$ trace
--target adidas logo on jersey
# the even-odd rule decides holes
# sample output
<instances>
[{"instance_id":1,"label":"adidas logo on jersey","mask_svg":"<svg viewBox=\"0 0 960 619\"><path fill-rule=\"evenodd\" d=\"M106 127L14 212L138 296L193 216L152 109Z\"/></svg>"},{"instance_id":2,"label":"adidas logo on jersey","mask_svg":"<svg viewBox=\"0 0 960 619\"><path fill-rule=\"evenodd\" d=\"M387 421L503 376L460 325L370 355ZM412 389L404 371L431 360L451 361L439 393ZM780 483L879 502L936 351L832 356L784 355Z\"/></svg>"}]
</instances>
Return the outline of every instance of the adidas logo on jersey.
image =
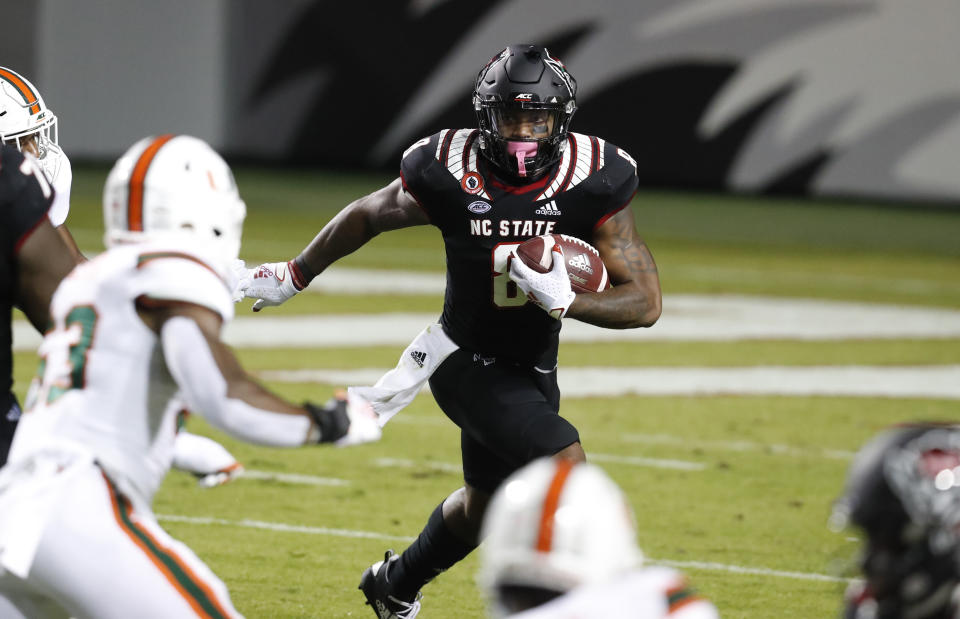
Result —
<instances>
[{"instance_id":1,"label":"adidas logo on jersey","mask_svg":"<svg viewBox=\"0 0 960 619\"><path fill-rule=\"evenodd\" d=\"M573 257L568 261L568 265L592 275L594 271L590 265L590 261L585 254L581 253Z\"/></svg>"},{"instance_id":2,"label":"adidas logo on jersey","mask_svg":"<svg viewBox=\"0 0 960 619\"><path fill-rule=\"evenodd\" d=\"M554 200L551 200L536 210L535 214L539 215L552 216L560 216L562 212L558 209Z\"/></svg>"},{"instance_id":3,"label":"adidas logo on jersey","mask_svg":"<svg viewBox=\"0 0 960 619\"><path fill-rule=\"evenodd\" d=\"M421 368L423 367L427 356L425 352L415 350L411 351L410 355L414 362Z\"/></svg>"}]
</instances>

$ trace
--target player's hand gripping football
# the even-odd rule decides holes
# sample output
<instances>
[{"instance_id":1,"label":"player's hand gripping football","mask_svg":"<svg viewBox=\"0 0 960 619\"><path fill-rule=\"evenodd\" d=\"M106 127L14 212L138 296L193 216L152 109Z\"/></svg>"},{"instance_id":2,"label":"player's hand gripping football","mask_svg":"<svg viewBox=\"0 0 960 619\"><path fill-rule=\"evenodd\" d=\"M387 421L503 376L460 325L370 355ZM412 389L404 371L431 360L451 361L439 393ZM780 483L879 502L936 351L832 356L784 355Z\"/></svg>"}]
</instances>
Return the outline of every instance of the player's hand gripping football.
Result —
<instances>
[{"instance_id":1,"label":"player's hand gripping football","mask_svg":"<svg viewBox=\"0 0 960 619\"><path fill-rule=\"evenodd\" d=\"M565 316L576 295L572 290L561 248L556 244L552 249L552 267L547 273L540 273L529 267L513 251L509 260L510 277L526 295L528 299L543 309L553 318L559 320Z\"/></svg>"},{"instance_id":2,"label":"player's hand gripping football","mask_svg":"<svg viewBox=\"0 0 960 619\"><path fill-rule=\"evenodd\" d=\"M235 299L240 300L244 297L257 299L252 308L255 313L265 307L280 305L300 291L296 285L288 262L279 262L277 263L266 263L247 270L236 286Z\"/></svg>"}]
</instances>

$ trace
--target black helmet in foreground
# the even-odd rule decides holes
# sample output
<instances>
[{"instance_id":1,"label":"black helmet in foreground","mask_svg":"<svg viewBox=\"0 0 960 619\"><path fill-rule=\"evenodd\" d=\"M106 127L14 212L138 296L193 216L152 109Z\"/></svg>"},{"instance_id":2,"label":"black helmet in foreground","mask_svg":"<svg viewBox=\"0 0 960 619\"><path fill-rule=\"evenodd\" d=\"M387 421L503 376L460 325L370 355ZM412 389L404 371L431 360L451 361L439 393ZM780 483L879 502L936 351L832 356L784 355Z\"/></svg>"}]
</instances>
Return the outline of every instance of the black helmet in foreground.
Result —
<instances>
[{"instance_id":1,"label":"black helmet in foreground","mask_svg":"<svg viewBox=\"0 0 960 619\"><path fill-rule=\"evenodd\" d=\"M960 617L960 472L960 426L924 424L898 427L885 432L866 444L858 453L851 466L843 496L834 505L831 527L838 531L851 524L865 535L860 561L863 579L848 590L845 617L853 619L952 619Z\"/></svg>"},{"instance_id":2,"label":"black helmet in foreground","mask_svg":"<svg viewBox=\"0 0 960 619\"><path fill-rule=\"evenodd\" d=\"M576 108L576 82L559 60L551 56L547 49L539 45L522 44L508 46L496 56L479 72L473 95L473 103L482 137L481 153L510 179L534 180L560 159L565 146L569 125Z\"/></svg>"}]
</instances>

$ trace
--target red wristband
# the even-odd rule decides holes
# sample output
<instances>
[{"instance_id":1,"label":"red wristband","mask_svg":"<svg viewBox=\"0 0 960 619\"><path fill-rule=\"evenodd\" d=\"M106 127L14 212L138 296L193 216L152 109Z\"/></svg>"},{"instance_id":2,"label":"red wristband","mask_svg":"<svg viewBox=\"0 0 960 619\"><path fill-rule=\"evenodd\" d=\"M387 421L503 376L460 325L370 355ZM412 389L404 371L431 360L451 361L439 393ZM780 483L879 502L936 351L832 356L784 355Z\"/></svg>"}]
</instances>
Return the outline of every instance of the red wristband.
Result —
<instances>
[{"instance_id":1,"label":"red wristband","mask_svg":"<svg viewBox=\"0 0 960 619\"><path fill-rule=\"evenodd\" d=\"M294 259L287 262L287 269L291 276L291 280L295 288L300 291L307 287L309 280L308 282Z\"/></svg>"}]
</instances>

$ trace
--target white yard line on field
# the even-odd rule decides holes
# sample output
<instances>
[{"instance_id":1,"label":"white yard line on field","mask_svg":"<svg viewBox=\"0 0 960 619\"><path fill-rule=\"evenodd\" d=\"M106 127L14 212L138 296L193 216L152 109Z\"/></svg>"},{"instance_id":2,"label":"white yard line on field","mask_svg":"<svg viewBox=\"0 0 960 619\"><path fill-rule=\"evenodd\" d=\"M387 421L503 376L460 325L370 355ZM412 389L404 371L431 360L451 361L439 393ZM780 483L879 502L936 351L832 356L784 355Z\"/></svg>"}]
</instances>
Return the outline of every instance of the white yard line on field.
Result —
<instances>
[{"instance_id":1,"label":"white yard line on field","mask_svg":"<svg viewBox=\"0 0 960 619\"><path fill-rule=\"evenodd\" d=\"M570 342L675 341L732 341L752 339L780 339L816 341L854 339L960 338L960 311L934 308L743 296L670 295L664 298L662 318L652 328L624 330L604 329L573 320L565 322L560 340ZM284 347L312 348L387 345L404 346L426 326L436 321L440 313L402 313L347 315L271 316L268 311L254 317L245 305L237 308L239 315L225 330L225 340L233 346L244 348ZM40 337L25 320L13 322L14 350L36 350Z\"/></svg>"},{"instance_id":2,"label":"white yard line on field","mask_svg":"<svg viewBox=\"0 0 960 619\"><path fill-rule=\"evenodd\" d=\"M309 475L271 472L266 471L243 469L245 470L236 477L244 479L275 481L286 483L319 486L345 486L350 485L351 481L335 478L321 477Z\"/></svg>"},{"instance_id":3,"label":"white yard line on field","mask_svg":"<svg viewBox=\"0 0 960 619\"><path fill-rule=\"evenodd\" d=\"M374 465L383 468L411 468L424 467L435 470L458 475L462 474L462 467L457 464L447 462L427 461L416 461L408 459L404 459L383 457L384 458L376 458L373 462Z\"/></svg>"},{"instance_id":4,"label":"white yard line on field","mask_svg":"<svg viewBox=\"0 0 960 619\"><path fill-rule=\"evenodd\" d=\"M664 298L662 316L656 325L648 329L605 329L574 320L564 321L560 340L566 342L685 341L728 341L774 339L817 341L859 339L960 338L960 310L794 299L733 296L672 295ZM225 338L231 345L239 347L340 347L386 345L405 345L426 326L436 321L439 314L398 313L273 317L266 315L246 318L243 313L226 329Z\"/></svg>"},{"instance_id":5,"label":"white yard line on field","mask_svg":"<svg viewBox=\"0 0 960 619\"><path fill-rule=\"evenodd\" d=\"M202 525L212 525L231 526L285 532L301 533L319 535L327 535L337 537L364 538L381 540L411 542L415 537L390 535L374 532L322 527L315 527L260 521L251 519L231 520L216 518L158 514L156 516L159 521L175 522Z\"/></svg>"},{"instance_id":6,"label":"white yard line on field","mask_svg":"<svg viewBox=\"0 0 960 619\"><path fill-rule=\"evenodd\" d=\"M444 273L378 269L363 269L334 266L324 271L323 275L314 279L308 287L307 292L329 295L334 294L443 294L446 282ZM948 289L949 284L941 280L926 280L915 277L901 278L888 275L875 276L817 272L779 270L776 275L778 279L800 286L831 284L838 287L846 286L879 290L893 290L906 293L926 293ZM701 265L672 266L671 273L682 278L711 282L724 281L737 282L742 281L763 282L772 278L769 270Z\"/></svg>"},{"instance_id":7,"label":"white yard line on field","mask_svg":"<svg viewBox=\"0 0 960 619\"><path fill-rule=\"evenodd\" d=\"M247 519L235 520L207 517L198 517L164 514L157 514L157 520L162 521L207 526L231 526L273 531L339 537L374 539L388 541L412 542L415 537L391 535L376 532L298 525L293 525ZM833 582L845 582L845 579L823 574L787 571L717 563L648 558L648 562L680 568L688 568L791 579Z\"/></svg>"},{"instance_id":8,"label":"white yard line on field","mask_svg":"<svg viewBox=\"0 0 960 619\"><path fill-rule=\"evenodd\" d=\"M590 459L595 461L641 467L693 471L705 470L709 465L703 463L671 459L664 459L596 453L591 451L588 455ZM462 474L462 466L452 463L428 461L416 461L407 459L385 458L377 458L373 462L376 466L385 467L413 468L422 466L436 470L458 474Z\"/></svg>"},{"instance_id":9,"label":"white yard line on field","mask_svg":"<svg viewBox=\"0 0 960 619\"><path fill-rule=\"evenodd\" d=\"M671 459L664 459L630 456L615 455L598 453L591 451L588 458L593 461L644 467L679 470L692 471L696 471L705 470L708 465L703 463Z\"/></svg>"},{"instance_id":10,"label":"white yard line on field","mask_svg":"<svg viewBox=\"0 0 960 619\"><path fill-rule=\"evenodd\" d=\"M707 368L703 367L647 368L601 367L560 367L557 378L564 397L608 397L628 395L670 396L681 395L713 396L718 395L760 395L925 398L960 399L960 365L936 366L770 366ZM309 382L337 385L365 385L375 383L388 368L365 368L350 370L313 369L260 371L260 379L279 382Z\"/></svg>"},{"instance_id":11,"label":"white yard line on field","mask_svg":"<svg viewBox=\"0 0 960 619\"><path fill-rule=\"evenodd\" d=\"M816 573L795 572L724 564L709 562L687 561L678 561L662 559L648 558L647 563L663 565L679 569L699 569L713 571L721 571L740 574L777 577L782 578L828 582L849 582L850 579Z\"/></svg>"},{"instance_id":12,"label":"white yard line on field","mask_svg":"<svg viewBox=\"0 0 960 619\"><path fill-rule=\"evenodd\" d=\"M772 455L795 457L810 457L844 461L850 461L856 452L847 450L822 448L814 446L800 446L743 441L699 440L691 437L674 435L633 433L622 434L618 433L618 437L621 442L633 444L677 446L686 449L699 449L726 452L760 452ZM439 416L427 416L419 414L406 414L393 417L390 422L394 424L455 427L447 418ZM599 453L598 461L616 462L621 458L634 459L634 456L613 456ZM441 466L453 468L459 473L459 467L445 463ZM379 459L374 462L379 465L389 461L389 459ZM596 455L591 450L589 457L594 460ZM413 463L409 459L402 463ZM685 465L676 468L687 468Z\"/></svg>"},{"instance_id":13,"label":"white yard line on field","mask_svg":"<svg viewBox=\"0 0 960 619\"><path fill-rule=\"evenodd\" d=\"M621 436L622 441L628 443L637 443L649 445L661 445L680 446L685 448L740 452L752 451L763 452L777 455L798 456L810 456L841 460L851 460L855 452L846 450L830 449L815 447L802 447L779 444L770 444L747 441L727 441L701 440L680 436L660 434L645 434L629 433Z\"/></svg>"}]
</instances>

